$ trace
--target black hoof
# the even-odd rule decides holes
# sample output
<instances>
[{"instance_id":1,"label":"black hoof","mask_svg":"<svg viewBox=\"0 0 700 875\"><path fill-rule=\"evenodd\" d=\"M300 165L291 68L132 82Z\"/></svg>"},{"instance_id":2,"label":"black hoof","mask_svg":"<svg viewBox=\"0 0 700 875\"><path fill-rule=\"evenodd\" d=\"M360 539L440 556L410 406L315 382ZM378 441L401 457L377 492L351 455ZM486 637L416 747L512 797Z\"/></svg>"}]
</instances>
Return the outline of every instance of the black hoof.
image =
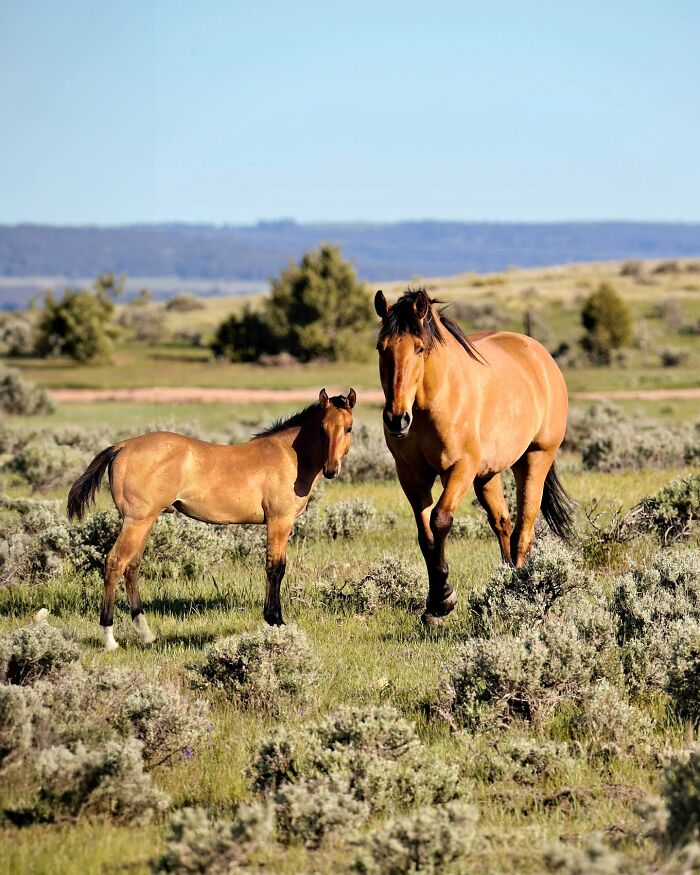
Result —
<instances>
[{"instance_id":1,"label":"black hoof","mask_svg":"<svg viewBox=\"0 0 700 875\"><path fill-rule=\"evenodd\" d=\"M457 596L453 589L442 601L436 604L428 601L426 609L421 618L424 624L429 625L441 625L443 620L454 608L457 602Z\"/></svg>"},{"instance_id":2,"label":"black hoof","mask_svg":"<svg viewBox=\"0 0 700 875\"><path fill-rule=\"evenodd\" d=\"M271 626L281 626L285 625L284 621L281 614L264 614L264 619L267 624Z\"/></svg>"}]
</instances>

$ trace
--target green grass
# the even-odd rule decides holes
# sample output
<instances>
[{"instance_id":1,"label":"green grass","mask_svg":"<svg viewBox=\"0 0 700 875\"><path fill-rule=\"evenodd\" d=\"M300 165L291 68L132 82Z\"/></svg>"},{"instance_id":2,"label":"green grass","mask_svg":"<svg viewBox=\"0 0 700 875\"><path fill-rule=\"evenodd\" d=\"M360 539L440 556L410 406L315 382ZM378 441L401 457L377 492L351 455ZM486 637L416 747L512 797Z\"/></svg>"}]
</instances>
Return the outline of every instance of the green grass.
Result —
<instances>
[{"instance_id":1,"label":"green grass","mask_svg":"<svg viewBox=\"0 0 700 875\"><path fill-rule=\"evenodd\" d=\"M292 545L282 599L286 618L306 631L323 667L311 701L302 714L293 709L283 717L287 723L313 718L343 704L392 703L417 723L423 740L444 759L459 762L464 750L459 735L450 734L442 723L425 719L420 704L437 686L444 666L470 631L470 619L461 604L441 629L425 631L414 614L385 608L368 617L334 612L318 603L315 586L329 574L348 575L388 553L420 561L411 513L396 482L352 485L341 480L325 487L322 503L361 497L372 501L380 512L397 515L394 528L377 527L359 540ZM83 648L86 660L97 666L119 664L185 683L190 665L202 659L205 646L218 637L260 627L265 577L261 558L238 562L195 581L143 580L142 595L151 626L160 636L153 648L143 649L133 635L124 591L120 589L114 630L123 647L111 656L101 651L96 628L102 588L97 576L80 577L71 571L45 585L0 590L0 633L24 624L40 606L50 608L52 622L71 631ZM542 851L555 839L578 842L597 830L617 832L622 851L641 866L654 854L650 841L643 839L634 804L658 787L658 771L621 760L601 770L582 762L573 787L550 785L528 788L470 783L463 791L481 809L478 849L469 861L469 871L539 873ZM118 872L147 873L149 858L158 852L164 837L165 821L127 828L106 823L81 821L75 826L0 827L0 873ZM192 757L155 770L156 782L172 795L175 805L197 804L226 815L249 795L244 772L260 739L276 724L272 719L238 710L220 694L211 694L213 732ZM180 422L196 418L208 428L225 427L230 418L258 414L256 409L235 410L225 405L182 405L155 412L150 405L66 405L50 418L31 420L31 426L58 423L136 425L163 412ZM645 470L612 475L571 471L563 476L568 490L583 503L597 497L631 505L682 471ZM450 541L448 548L452 579L461 595L484 584L499 561L495 538ZM301 871L336 872L345 856L332 846L312 859L299 847L277 857L269 870L283 874ZM622 563L643 559L645 546L631 547ZM460 513L477 513L466 499ZM110 503L103 491L100 506Z\"/></svg>"}]
</instances>

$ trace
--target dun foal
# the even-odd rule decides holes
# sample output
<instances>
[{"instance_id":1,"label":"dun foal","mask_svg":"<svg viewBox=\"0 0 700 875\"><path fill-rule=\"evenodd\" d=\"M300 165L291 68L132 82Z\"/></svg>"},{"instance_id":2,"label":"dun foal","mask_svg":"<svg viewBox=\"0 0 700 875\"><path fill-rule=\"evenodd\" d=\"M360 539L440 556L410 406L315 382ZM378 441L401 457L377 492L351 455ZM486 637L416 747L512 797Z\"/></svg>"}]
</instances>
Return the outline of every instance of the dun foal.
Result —
<instances>
[{"instance_id":1,"label":"dun foal","mask_svg":"<svg viewBox=\"0 0 700 875\"><path fill-rule=\"evenodd\" d=\"M138 576L142 553L152 527L160 514L173 508L191 518L213 524L267 524L267 535L265 619L271 625L283 625L279 590L286 568L286 547L295 519L305 510L311 491L322 473L331 480L339 474L343 457L349 452L356 393L351 388L347 396L330 397L322 389L317 403L287 419L273 424L245 444L228 446L209 443L166 432L151 433L117 443L98 454L69 490L68 517L81 519L87 505L92 501L107 470L113 499L122 519L121 531L105 562L104 595L100 624L106 651L119 647L112 632L115 591L123 574L125 579L134 627L145 645L156 640L147 623L139 597Z\"/></svg>"},{"instance_id":2,"label":"dun foal","mask_svg":"<svg viewBox=\"0 0 700 875\"><path fill-rule=\"evenodd\" d=\"M385 397L383 418L386 442L395 460L398 478L415 515L419 543L427 565L429 588L424 619L428 623L452 611L457 597L449 584L444 542L452 524L454 512L472 485L495 533L505 562L522 566L534 540L534 525L540 509L551 529L566 540L571 535L573 505L559 483L553 460L565 434L568 407L567 390L560 370L548 352L532 338L506 331L465 336L457 325L440 312L424 290L408 291L390 308L381 290L375 295L375 308L382 321L377 345L380 377ZM517 518L513 529L501 487L500 472L512 467L517 487ZM444 489L434 504L432 490L438 476Z\"/></svg>"}]
</instances>

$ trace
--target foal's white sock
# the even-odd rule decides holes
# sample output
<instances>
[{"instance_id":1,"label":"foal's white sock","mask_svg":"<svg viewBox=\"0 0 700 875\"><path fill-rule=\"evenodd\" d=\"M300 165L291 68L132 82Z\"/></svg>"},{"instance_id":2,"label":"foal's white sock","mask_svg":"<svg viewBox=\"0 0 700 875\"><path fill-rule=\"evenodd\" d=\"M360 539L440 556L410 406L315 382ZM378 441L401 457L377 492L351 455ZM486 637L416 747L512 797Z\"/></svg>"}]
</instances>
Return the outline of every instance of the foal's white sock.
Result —
<instances>
[{"instance_id":1,"label":"foal's white sock","mask_svg":"<svg viewBox=\"0 0 700 875\"><path fill-rule=\"evenodd\" d=\"M140 613L132 619L132 623L143 644L151 644L156 640L156 636L151 631L149 627L144 613Z\"/></svg>"},{"instance_id":2,"label":"foal's white sock","mask_svg":"<svg viewBox=\"0 0 700 875\"><path fill-rule=\"evenodd\" d=\"M113 633L113 627L111 626L100 626L100 627L104 642L104 647L105 651L110 652L116 650L119 646L119 645L114 638Z\"/></svg>"}]
</instances>

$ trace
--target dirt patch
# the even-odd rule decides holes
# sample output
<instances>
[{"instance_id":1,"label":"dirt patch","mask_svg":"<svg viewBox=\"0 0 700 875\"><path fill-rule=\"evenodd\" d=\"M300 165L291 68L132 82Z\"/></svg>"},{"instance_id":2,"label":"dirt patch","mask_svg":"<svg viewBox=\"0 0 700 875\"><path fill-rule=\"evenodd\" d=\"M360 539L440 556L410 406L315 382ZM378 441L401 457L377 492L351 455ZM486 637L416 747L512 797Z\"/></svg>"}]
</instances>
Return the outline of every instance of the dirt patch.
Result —
<instances>
[{"instance_id":1,"label":"dirt patch","mask_svg":"<svg viewBox=\"0 0 700 875\"><path fill-rule=\"evenodd\" d=\"M49 394L57 403L88 403L98 401L136 402L147 403L217 403L234 404L309 403L315 399L314 389L294 389L286 390L264 389L229 389L186 387L153 387L149 388L81 389L50 389ZM630 399L651 400L700 399L700 388L684 389L648 390L626 390L603 392L571 392L572 400ZM369 404L382 404L384 400L383 391L376 389L362 389L358 391L359 401ZM342 393L342 389L328 389L330 394Z\"/></svg>"}]
</instances>

